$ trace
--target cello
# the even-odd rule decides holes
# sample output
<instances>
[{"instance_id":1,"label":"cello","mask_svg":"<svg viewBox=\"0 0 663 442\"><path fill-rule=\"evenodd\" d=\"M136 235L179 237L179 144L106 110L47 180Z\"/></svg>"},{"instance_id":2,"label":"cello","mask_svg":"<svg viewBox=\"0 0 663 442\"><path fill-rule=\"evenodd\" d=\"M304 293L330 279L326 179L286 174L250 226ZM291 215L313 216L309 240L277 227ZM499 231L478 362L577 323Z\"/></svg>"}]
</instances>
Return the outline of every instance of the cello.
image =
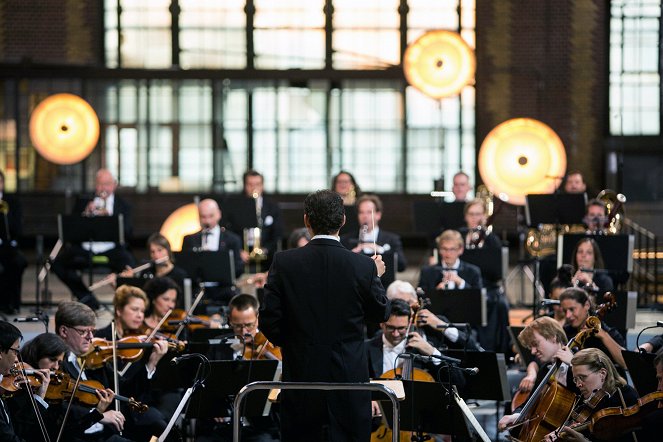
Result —
<instances>
[{"instance_id":1,"label":"cello","mask_svg":"<svg viewBox=\"0 0 663 442\"><path fill-rule=\"evenodd\" d=\"M512 436L511 440L527 442L541 441L546 435L560 427L571 413L577 396L569 389L558 383L555 378L561 364L558 360L550 369L527 401L521 413L516 420L508 429L520 428L516 438ZM606 301L597 308L597 316L591 316L587 318L583 329L567 343L567 348L581 348L587 338L598 333L601 328L601 318L616 305L614 295L607 293L603 296Z\"/></svg>"}]
</instances>

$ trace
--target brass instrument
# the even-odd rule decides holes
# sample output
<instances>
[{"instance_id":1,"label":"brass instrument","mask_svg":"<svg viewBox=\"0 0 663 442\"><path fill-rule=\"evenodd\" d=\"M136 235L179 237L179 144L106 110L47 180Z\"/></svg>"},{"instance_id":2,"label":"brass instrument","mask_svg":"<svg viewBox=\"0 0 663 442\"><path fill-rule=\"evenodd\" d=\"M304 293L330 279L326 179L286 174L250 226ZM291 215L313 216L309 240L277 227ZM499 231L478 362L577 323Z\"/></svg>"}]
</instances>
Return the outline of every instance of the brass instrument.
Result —
<instances>
[{"instance_id":1,"label":"brass instrument","mask_svg":"<svg viewBox=\"0 0 663 442\"><path fill-rule=\"evenodd\" d=\"M7 215L9 211L10 208L8 202L4 200L0 199L0 214Z\"/></svg>"},{"instance_id":2,"label":"brass instrument","mask_svg":"<svg viewBox=\"0 0 663 442\"><path fill-rule=\"evenodd\" d=\"M555 224L542 224L535 228L530 228L527 233L525 248L529 255L538 258L540 258L554 254L556 251L558 233Z\"/></svg>"},{"instance_id":3,"label":"brass instrument","mask_svg":"<svg viewBox=\"0 0 663 442\"><path fill-rule=\"evenodd\" d=\"M606 215L607 219L603 227L603 233L609 235L619 234L625 216L624 211L624 204L626 201L625 195L616 192L610 189L604 189L597 195L596 199L600 201L605 205Z\"/></svg>"},{"instance_id":4,"label":"brass instrument","mask_svg":"<svg viewBox=\"0 0 663 442\"><path fill-rule=\"evenodd\" d=\"M473 249L482 248L485 242L485 238L492 233L493 227L493 219L501 206L495 204L494 195L484 184L478 186L475 198L482 201L485 211L487 217L485 226L480 225L469 230L465 238L465 249ZM499 202L502 202L501 197Z\"/></svg>"},{"instance_id":5,"label":"brass instrument","mask_svg":"<svg viewBox=\"0 0 663 442\"><path fill-rule=\"evenodd\" d=\"M253 262L257 264L256 272L260 272L260 263L268 258L266 251L262 247L262 243L261 238L262 234L263 222L261 212L261 205L259 200L260 194L256 192L252 194L255 204L256 217L257 227L247 228L243 229L244 249L249 255L249 261ZM245 265L245 272L248 273L249 271L248 265Z\"/></svg>"}]
</instances>

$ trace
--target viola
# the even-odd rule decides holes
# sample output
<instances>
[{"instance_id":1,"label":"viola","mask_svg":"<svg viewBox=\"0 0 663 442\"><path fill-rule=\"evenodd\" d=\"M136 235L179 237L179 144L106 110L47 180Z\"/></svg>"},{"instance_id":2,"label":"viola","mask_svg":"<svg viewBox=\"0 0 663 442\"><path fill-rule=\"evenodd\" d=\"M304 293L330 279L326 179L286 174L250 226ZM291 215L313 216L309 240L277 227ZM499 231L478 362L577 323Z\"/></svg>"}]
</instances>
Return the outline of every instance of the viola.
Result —
<instances>
[{"instance_id":1,"label":"viola","mask_svg":"<svg viewBox=\"0 0 663 442\"><path fill-rule=\"evenodd\" d=\"M154 339L145 343L146 336L128 336L121 339L117 340L116 349L117 357L124 362L133 362L138 360L142 357L144 349L148 349L153 347ZM113 357L113 342L102 338L93 338L91 344L91 349L83 357L87 368L94 369L101 367ZM180 341L178 344L172 343L168 344L170 349L180 351L184 351L184 343Z\"/></svg>"},{"instance_id":2,"label":"viola","mask_svg":"<svg viewBox=\"0 0 663 442\"><path fill-rule=\"evenodd\" d=\"M281 349L270 342L262 332L257 332L253 339L252 345L246 345L244 351L243 358L247 360L259 360L261 359L282 360L282 356Z\"/></svg>"},{"instance_id":3,"label":"viola","mask_svg":"<svg viewBox=\"0 0 663 442\"><path fill-rule=\"evenodd\" d=\"M76 382L71 376L63 372L58 372L58 377L50 382L47 390L45 399L48 401L57 402L71 398ZM96 394L96 390L102 390L106 388L100 382L92 380L80 380L78 387L72 396L82 404L90 406L96 406L99 402L99 398ZM115 395L115 399L128 404L131 409L140 413L144 413L149 407L131 398L119 395Z\"/></svg>"}]
</instances>

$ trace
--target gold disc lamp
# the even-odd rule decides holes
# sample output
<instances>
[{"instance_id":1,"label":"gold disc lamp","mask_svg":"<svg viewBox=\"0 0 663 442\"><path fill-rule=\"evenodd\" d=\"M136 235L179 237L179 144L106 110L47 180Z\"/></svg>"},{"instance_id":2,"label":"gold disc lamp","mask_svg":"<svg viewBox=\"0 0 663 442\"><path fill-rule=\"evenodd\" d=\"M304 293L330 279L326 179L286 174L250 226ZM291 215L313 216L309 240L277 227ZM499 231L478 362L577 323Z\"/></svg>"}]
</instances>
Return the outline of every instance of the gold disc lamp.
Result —
<instances>
[{"instance_id":1,"label":"gold disc lamp","mask_svg":"<svg viewBox=\"0 0 663 442\"><path fill-rule=\"evenodd\" d=\"M458 33L444 30L428 31L408 46L404 54L403 62L405 75L407 82L428 96L437 99L458 94L464 86L472 82L474 78L476 62L474 52L461 37Z\"/></svg>"},{"instance_id":2,"label":"gold disc lamp","mask_svg":"<svg viewBox=\"0 0 663 442\"><path fill-rule=\"evenodd\" d=\"M566 155L563 143L557 134L548 126L540 121L528 118L516 118L502 123L493 129L486 137L481 146L478 159L480 175L488 188L495 194L507 197L510 204L524 205L526 194L545 193L552 193L566 169Z\"/></svg>"},{"instance_id":3,"label":"gold disc lamp","mask_svg":"<svg viewBox=\"0 0 663 442\"><path fill-rule=\"evenodd\" d=\"M30 120L29 129L32 142L38 152L47 160L57 164L65 165L77 163L89 155L96 145L99 137L99 121L93 108L84 100L78 96L65 93L50 96L43 100L33 111Z\"/></svg>"},{"instance_id":4,"label":"gold disc lamp","mask_svg":"<svg viewBox=\"0 0 663 442\"><path fill-rule=\"evenodd\" d=\"M167 238L173 251L181 251L184 236L198 232L201 228L199 220L198 207L194 202L180 207L170 214L164 222L159 232Z\"/></svg>"}]
</instances>

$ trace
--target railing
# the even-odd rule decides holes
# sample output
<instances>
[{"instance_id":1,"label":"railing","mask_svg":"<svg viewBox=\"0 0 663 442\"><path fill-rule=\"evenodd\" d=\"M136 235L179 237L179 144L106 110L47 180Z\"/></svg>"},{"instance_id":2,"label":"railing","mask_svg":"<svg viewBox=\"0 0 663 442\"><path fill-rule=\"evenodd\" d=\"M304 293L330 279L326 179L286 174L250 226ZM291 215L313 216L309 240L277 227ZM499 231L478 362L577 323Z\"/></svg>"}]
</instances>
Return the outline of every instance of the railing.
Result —
<instances>
[{"instance_id":1,"label":"railing","mask_svg":"<svg viewBox=\"0 0 663 442\"><path fill-rule=\"evenodd\" d=\"M657 251L658 245L657 238L655 234L627 217L624 221L624 226L623 233L631 234L634 238L633 259L633 271L629 279L628 286L629 290L633 290L639 293L638 305L642 307L651 306L658 303L658 296L662 287L659 280L659 265L662 261L659 258L663 259L663 252Z\"/></svg>"},{"instance_id":2,"label":"railing","mask_svg":"<svg viewBox=\"0 0 663 442\"><path fill-rule=\"evenodd\" d=\"M233 421L233 442L240 442L240 408L245 396L252 391L257 390L273 389L290 390L324 390L328 391L335 390L375 391L385 393L392 402L393 408L392 442L398 442L399 436L399 403L396 393L390 388L384 385L377 383L336 383L314 382L279 382L257 381L244 386L237 395L234 402Z\"/></svg>"}]
</instances>

